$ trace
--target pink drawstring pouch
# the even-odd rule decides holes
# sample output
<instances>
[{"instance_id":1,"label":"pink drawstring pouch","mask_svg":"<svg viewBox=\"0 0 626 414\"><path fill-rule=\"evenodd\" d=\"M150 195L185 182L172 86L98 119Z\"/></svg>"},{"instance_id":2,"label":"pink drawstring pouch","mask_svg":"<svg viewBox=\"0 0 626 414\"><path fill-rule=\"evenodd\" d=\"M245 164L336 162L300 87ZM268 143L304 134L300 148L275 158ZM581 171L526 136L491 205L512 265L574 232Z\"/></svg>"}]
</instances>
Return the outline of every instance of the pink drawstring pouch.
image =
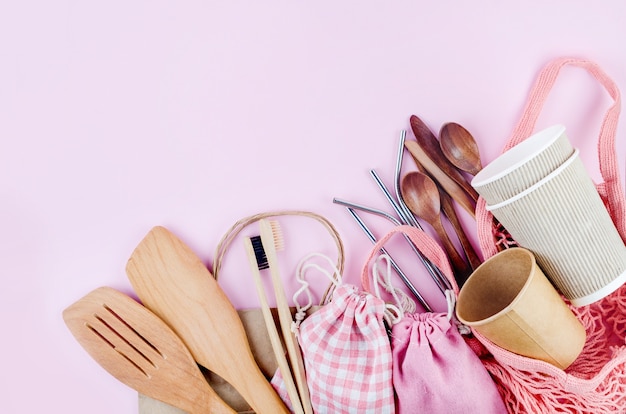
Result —
<instances>
[{"instance_id":1,"label":"pink drawstring pouch","mask_svg":"<svg viewBox=\"0 0 626 414\"><path fill-rule=\"evenodd\" d=\"M384 301L352 285L343 284L339 275L333 279L335 286L330 302L304 320L300 317L307 308L298 306L297 295L303 291L308 291L304 274L313 267L320 269L319 265L300 264L298 272L303 287L294 298L298 311L296 319L301 321L295 327L303 357L312 405L315 413L353 413L390 414L394 413L394 398L392 380L392 358L389 340L383 321L384 314L387 307Z\"/></svg>"},{"instance_id":2,"label":"pink drawstring pouch","mask_svg":"<svg viewBox=\"0 0 626 414\"><path fill-rule=\"evenodd\" d=\"M455 293L457 289L446 255L431 237L413 227L400 226L388 233L374 248L362 275L364 288L369 291L369 262L393 234L404 233L425 257L438 267L451 283L454 289L446 291L448 313L425 312L416 314L414 303L398 289L393 288L390 281L391 271L389 257L381 254L371 266L374 283L374 293L380 297L379 284L391 294L399 311L395 318L386 319L391 326L391 341L396 412L402 414L424 413L467 414L471 413L500 414L507 412L494 382L477 355L468 345L459 330L469 333L469 329L460 324L454 317ZM387 262L383 280L379 266L383 262Z\"/></svg>"}]
</instances>

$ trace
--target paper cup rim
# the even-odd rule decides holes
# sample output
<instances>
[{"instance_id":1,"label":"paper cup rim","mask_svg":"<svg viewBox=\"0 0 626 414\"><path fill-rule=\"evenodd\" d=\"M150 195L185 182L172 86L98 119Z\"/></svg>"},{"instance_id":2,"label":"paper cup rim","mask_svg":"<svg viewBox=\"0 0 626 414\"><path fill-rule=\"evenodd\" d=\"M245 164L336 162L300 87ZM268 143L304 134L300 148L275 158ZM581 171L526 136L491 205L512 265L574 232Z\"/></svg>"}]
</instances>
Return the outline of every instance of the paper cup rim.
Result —
<instances>
[{"instance_id":1,"label":"paper cup rim","mask_svg":"<svg viewBox=\"0 0 626 414\"><path fill-rule=\"evenodd\" d=\"M576 148L571 156L564 162L558 167L549 174L533 185L525 190L508 199L496 204L492 205L488 205L485 207L487 211L491 211L496 210L514 202L524 197L533 192L551 180L558 175L564 170L570 166L578 157L580 149Z\"/></svg>"},{"instance_id":2,"label":"paper cup rim","mask_svg":"<svg viewBox=\"0 0 626 414\"><path fill-rule=\"evenodd\" d=\"M512 247L514 248L507 249L491 257L478 267L470 277L475 274L484 266L499 256L515 249L519 249L527 253L528 256L531 260L531 271L523 285L510 303L489 317L475 321L468 321L461 316L458 311L458 304L456 315L460 322L468 326L475 327L479 327L491 323L505 315L520 301L524 293L529 287L531 283L537 275L537 271L541 271L536 261L534 254L528 249L521 247ZM465 283L469 282L469 278Z\"/></svg>"},{"instance_id":3,"label":"paper cup rim","mask_svg":"<svg viewBox=\"0 0 626 414\"><path fill-rule=\"evenodd\" d=\"M471 182L472 187L481 187L496 181L518 169L539 155L560 138L566 129L564 125L558 124L547 128L532 135L499 156L487 165L475 175ZM538 147L533 149L533 145L537 141L541 142L546 136L550 138ZM522 157L518 159L517 158L520 152ZM501 167L503 163L505 167Z\"/></svg>"}]
</instances>

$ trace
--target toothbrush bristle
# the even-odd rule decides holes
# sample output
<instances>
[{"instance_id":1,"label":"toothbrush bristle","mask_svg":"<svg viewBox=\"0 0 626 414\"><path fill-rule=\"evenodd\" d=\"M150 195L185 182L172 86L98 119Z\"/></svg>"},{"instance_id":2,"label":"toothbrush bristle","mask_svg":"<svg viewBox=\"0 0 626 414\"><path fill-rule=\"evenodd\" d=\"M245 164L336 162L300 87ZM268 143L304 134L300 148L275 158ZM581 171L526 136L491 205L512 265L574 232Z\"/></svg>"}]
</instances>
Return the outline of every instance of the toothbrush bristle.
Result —
<instances>
[{"instance_id":1,"label":"toothbrush bristle","mask_svg":"<svg viewBox=\"0 0 626 414\"><path fill-rule=\"evenodd\" d=\"M284 250L285 245L282 231L279 222L275 220L269 220L269 224L270 224L273 236L275 248L278 252Z\"/></svg>"},{"instance_id":2,"label":"toothbrush bristle","mask_svg":"<svg viewBox=\"0 0 626 414\"><path fill-rule=\"evenodd\" d=\"M263 246L262 241L260 236L254 236L249 238L252 245L256 260L259 271L260 270L269 269L269 263Z\"/></svg>"}]
</instances>

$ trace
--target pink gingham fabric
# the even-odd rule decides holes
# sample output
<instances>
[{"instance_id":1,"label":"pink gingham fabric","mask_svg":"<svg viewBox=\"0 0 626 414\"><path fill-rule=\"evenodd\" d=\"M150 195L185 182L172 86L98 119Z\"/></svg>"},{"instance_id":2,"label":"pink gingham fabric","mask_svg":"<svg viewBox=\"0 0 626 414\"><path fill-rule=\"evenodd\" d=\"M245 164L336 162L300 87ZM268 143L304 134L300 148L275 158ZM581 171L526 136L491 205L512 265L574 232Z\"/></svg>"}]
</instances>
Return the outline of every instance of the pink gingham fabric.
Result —
<instances>
[{"instance_id":1,"label":"pink gingham fabric","mask_svg":"<svg viewBox=\"0 0 626 414\"><path fill-rule=\"evenodd\" d=\"M335 289L332 301L303 321L299 327L298 338L302 351L313 408L316 414L334 413L387 414L394 413L394 397L392 381L392 360L391 347L383 321L385 303L380 299L368 293L361 292L355 285L340 285Z\"/></svg>"}]
</instances>

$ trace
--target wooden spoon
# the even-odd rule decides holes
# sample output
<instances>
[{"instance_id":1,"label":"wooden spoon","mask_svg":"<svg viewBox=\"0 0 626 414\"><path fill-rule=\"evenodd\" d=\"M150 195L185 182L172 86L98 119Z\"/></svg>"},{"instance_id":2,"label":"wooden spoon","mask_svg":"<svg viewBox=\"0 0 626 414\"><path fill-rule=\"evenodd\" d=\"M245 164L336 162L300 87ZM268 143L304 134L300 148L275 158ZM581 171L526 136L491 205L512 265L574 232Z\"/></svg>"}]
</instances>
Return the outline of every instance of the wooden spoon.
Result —
<instances>
[{"instance_id":1,"label":"wooden spoon","mask_svg":"<svg viewBox=\"0 0 626 414\"><path fill-rule=\"evenodd\" d=\"M470 265L473 271L482 264L482 260L481 260L465 232L454 207L451 196L438 184L437 185L440 199L441 209L443 213L447 218L456 233ZM414 159L418 171L426 175L435 181L433 178L418 160Z\"/></svg>"},{"instance_id":2,"label":"wooden spoon","mask_svg":"<svg viewBox=\"0 0 626 414\"><path fill-rule=\"evenodd\" d=\"M435 136L425 123L421 119L414 115L410 117L411 128L418 144L433 162L437 164L440 169L460 186L475 202L478 198L478 194L461 173L444 155L440 146L439 142Z\"/></svg>"},{"instance_id":3,"label":"wooden spoon","mask_svg":"<svg viewBox=\"0 0 626 414\"><path fill-rule=\"evenodd\" d=\"M478 146L473 136L462 126L457 123L451 122L445 124L441 127L439 136L440 140L440 144L442 151L448 160L454 165L461 170L469 173L475 176L482 168Z\"/></svg>"},{"instance_id":4,"label":"wooden spoon","mask_svg":"<svg viewBox=\"0 0 626 414\"><path fill-rule=\"evenodd\" d=\"M446 232L441 220L441 209L439 191L435 182L428 176L418 171L414 171L406 174L403 178L401 184L401 192L406 204L409 208L417 217L422 219L430 224L438 235L449 258L454 271L457 282L460 287L469 276L472 270L468 264L459 253L454 246Z\"/></svg>"},{"instance_id":5,"label":"wooden spoon","mask_svg":"<svg viewBox=\"0 0 626 414\"><path fill-rule=\"evenodd\" d=\"M213 276L192 250L164 227L154 227L140 243L132 254L126 266L127 274L142 303L165 321L181 338L187 345L196 361L231 384L258 414L289 414L289 411L260 370L254 359L241 321L235 309Z\"/></svg>"},{"instance_id":6,"label":"wooden spoon","mask_svg":"<svg viewBox=\"0 0 626 414\"><path fill-rule=\"evenodd\" d=\"M189 351L180 339L162 320L127 295L108 287L101 287L91 292L64 310L63 318L70 331L85 349L102 367L119 380L140 393L161 401L193 414L227 413L236 414L215 392L208 384Z\"/></svg>"}]
</instances>

